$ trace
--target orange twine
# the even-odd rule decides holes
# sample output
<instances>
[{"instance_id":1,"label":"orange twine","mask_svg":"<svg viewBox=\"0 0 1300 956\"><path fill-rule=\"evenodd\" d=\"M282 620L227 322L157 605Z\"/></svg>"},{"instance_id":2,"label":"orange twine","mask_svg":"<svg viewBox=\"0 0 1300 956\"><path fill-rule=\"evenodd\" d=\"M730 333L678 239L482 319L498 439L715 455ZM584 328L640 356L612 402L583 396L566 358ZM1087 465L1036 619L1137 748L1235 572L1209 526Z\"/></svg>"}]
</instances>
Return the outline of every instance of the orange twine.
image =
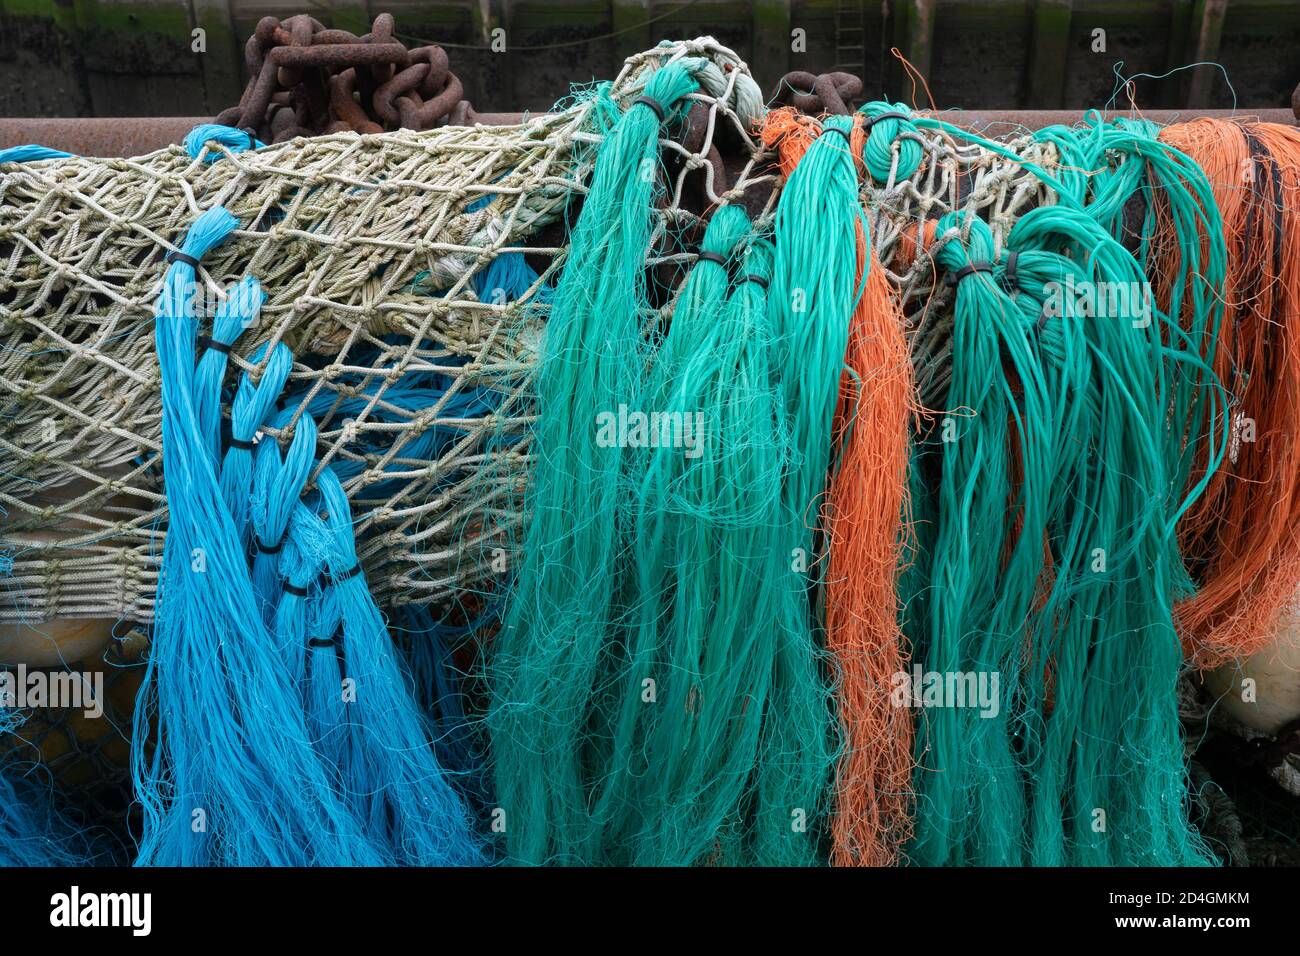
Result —
<instances>
[{"instance_id":1,"label":"orange twine","mask_svg":"<svg viewBox=\"0 0 1300 956\"><path fill-rule=\"evenodd\" d=\"M835 428L838 458L821 516L829 547L829 567L825 589L826 643L838 662L837 696L846 745L838 766L832 821L832 864L885 866L895 863L910 831L913 720L909 708L890 703L894 675L904 671L909 657L898 622L899 605L896 588L908 515L909 416L915 409L912 368L901 311L875 255L867 256L868 240L860 220L857 229L857 274L862 293L851 315ZM816 127L804 116L785 108L769 114L761 132L765 144L777 147L781 171L788 177L816 137ZM860 167L866 137L858 116L849 144Z\"/></svg>"},{"instance_id":2,"label":"orange twine","mask_svg":"<svg viewBox=\"0 0 1300 956\"><path fill-rule=\"evenodd\" d=\"M1228 255L1222 327L1213 358L1214 369L1231 395L1230 452L1200 500L1179 524L1180 545L1200 590L1177 607L1177 619L1190 655L1199 667L1208 668L1262 649L1276 638L1282 612L1300 579L1300 130L1283 125L1202 119L1165 128L1159 139L1189 155L1207 173L1222 215Z\"/></svg>"}]
</instances>

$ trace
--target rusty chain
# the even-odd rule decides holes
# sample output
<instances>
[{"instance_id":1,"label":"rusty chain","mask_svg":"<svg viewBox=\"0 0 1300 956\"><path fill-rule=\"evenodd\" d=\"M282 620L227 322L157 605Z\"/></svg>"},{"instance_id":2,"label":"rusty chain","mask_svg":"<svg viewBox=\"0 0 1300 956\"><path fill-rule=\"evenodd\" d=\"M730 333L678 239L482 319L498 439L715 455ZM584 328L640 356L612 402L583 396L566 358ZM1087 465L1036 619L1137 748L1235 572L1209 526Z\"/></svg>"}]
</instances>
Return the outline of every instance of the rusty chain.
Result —
<instances>
[{"instance_id":1,"label":"rusty chain","mask_svg":"<svg viewBox=\"0 0 1300 956\"><path fill-rule=\"evenodd\" d=\"M464 97L463 83L450 69L447 53L439 46L426 46L408 50L394 35L394 16L383 12L374 18L371 31L360 38L345 30L329 28L309 15L295 15L282 21L270 16L262 18L245 44L245 60L250 79L238 104L219 113L216 123L252 131L264 142L277 143L296 137L344 131L374 133L401 128L419 130L473 122L473 109Z\"/></svg>"},{"instance_id":2,"label":"rusty chain","mask_svg":"<svg viewBox=\"0 0 1300 956\"><path fill-rule=\"evenodd\" d=\"M811 115L846 115L851 112L850 103L862 93L863 83L859 77L845 72L835 72L817 75L803 71L791 71L782 78L772 99L779 105L792 106L804 113Z\"/></svg>"}]
</instances>

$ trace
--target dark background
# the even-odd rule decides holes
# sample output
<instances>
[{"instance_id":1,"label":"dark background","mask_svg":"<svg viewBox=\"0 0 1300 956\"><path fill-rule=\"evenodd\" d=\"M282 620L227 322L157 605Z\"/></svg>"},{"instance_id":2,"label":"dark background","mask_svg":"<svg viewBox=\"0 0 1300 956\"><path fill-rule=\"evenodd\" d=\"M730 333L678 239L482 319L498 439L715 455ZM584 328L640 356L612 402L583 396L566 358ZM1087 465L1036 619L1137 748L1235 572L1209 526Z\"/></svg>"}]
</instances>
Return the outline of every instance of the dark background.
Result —
<instances>
[{"instance_id":1,"label":"dark background","mask_svg":"<svg viewBox=\"0 0 1300 956\"><path fill-rule=\"evenodd\" d=\"M547 109L575 83L614 77L624 57L665 39L711 34L747 59L768 94L787 70L846 70L864 77L866 97L913 101L912 87L890 47L897 47L926 77L939 108L1084 108L1104 105L1116 87L1114 68L1122 60L1124 75L1160 74L1199 60L1223 64L1242 108L1287 107L1300 76L1300 0L834 0L282 0L0 0L0 116L209 116L236 102L246 82L241 45L261 17L309 13L329 25L364 34L374 14L390 11L407 46L443 43L475 109L496 113ZM1145 107L1232 107L1233 93L1218 68L1203 67L1137 83L1138 104ZM493 29L505 28L506 54L488 50ZM191 52L191 30L206 30L207 53ZM806 30L806 53L791 52L790 32ZM1093 29L1106 30L1106 52L1092 52ZM916 105L926 105L925 92L917 90Z\"/></svg>"}]
</instances>

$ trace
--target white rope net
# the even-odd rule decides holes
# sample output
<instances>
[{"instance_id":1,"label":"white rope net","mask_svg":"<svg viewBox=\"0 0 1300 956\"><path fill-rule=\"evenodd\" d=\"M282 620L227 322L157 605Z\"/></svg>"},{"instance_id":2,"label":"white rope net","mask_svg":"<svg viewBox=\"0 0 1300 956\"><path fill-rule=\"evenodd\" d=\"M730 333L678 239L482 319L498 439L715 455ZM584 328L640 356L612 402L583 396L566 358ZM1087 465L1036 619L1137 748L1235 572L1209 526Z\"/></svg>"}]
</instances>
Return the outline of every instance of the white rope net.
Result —
<instances>
[{"instance_id":1,"label":"white rope net","mask_svg":"<svg viewBox=\"0 0 1300 956\"><path fill-rule=\"evenodd\" d=\"M55 160L0 166L0 506L5 510L0 548L11 559L0 622L40 622L62 617L151 621L168 514L162 491L159 373L153 343L153 308L169 253L202 211L220 203L240 220L240 230L201 264L200 314L210 317L221 297L244 275L256 276L268 297L258 321L236 340L226 376L227 393L242 374L261 372L250 359L259 347L285 342L295 355L282 403L298 408L287 427L265 429L261 440L281 438L308 408L320 427L317 461L345 475L363 565L378 599L388 604L430 602L492 586L495 551L522 517L520 497L528 466L528 376L547 312L541 289L553 283L564 258L564 213L580 195L602 132L643 86L648 72L683 56L708 58L686 142L664 141L668 181L649 267L670 278L693 259L691 236L710 204L769 198L772 177L755 173L758 151L750 131L762 105L746 67L734 53L707 39L668 44L631 58L609 89L578 94L567 108L511 127L446 127L424 133L335 134L239 153L213 142L195 159L177 145L139 158ZM495 259L522 253L539 278L508 302L480 281ZM414 381L437 384L438 400L412 407L402 384Z\"/></svg>"}]
</instances>

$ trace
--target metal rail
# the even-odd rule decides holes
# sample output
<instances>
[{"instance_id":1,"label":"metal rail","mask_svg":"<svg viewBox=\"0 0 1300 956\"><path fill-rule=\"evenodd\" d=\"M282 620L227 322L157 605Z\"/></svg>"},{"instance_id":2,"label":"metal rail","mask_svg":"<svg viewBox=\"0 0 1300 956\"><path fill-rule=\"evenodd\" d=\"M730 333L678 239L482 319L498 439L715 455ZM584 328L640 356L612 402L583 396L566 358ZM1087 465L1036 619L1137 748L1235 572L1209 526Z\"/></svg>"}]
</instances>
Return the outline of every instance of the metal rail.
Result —
<instances>
[{"instance_id":1,"label":"metal rail","mask_svg":"<svg viewBox=\"0 0 1300 956\"><path fill-rule=\"evenodd\" d=\"M79 155L113 157L140 155L177 143L197 124L212 121L202 117L0 119L0 149L23 144L35 143ZM1057 110L953 110L943 113L944 119L967 128L998 133L1017 127L1035 129L1050 125L1077 123L1084 117L1081 111ZM1238 110L1157 110L1143 111L1142 116L1161 124L1169 124L1204 116L1214 118L1248 117L1275 123L1295 123L1297 117L1288 109ZM506 125L521 122L525 113L475 113L475 120L487 125Z\"/></svg>"}]
</instances>

